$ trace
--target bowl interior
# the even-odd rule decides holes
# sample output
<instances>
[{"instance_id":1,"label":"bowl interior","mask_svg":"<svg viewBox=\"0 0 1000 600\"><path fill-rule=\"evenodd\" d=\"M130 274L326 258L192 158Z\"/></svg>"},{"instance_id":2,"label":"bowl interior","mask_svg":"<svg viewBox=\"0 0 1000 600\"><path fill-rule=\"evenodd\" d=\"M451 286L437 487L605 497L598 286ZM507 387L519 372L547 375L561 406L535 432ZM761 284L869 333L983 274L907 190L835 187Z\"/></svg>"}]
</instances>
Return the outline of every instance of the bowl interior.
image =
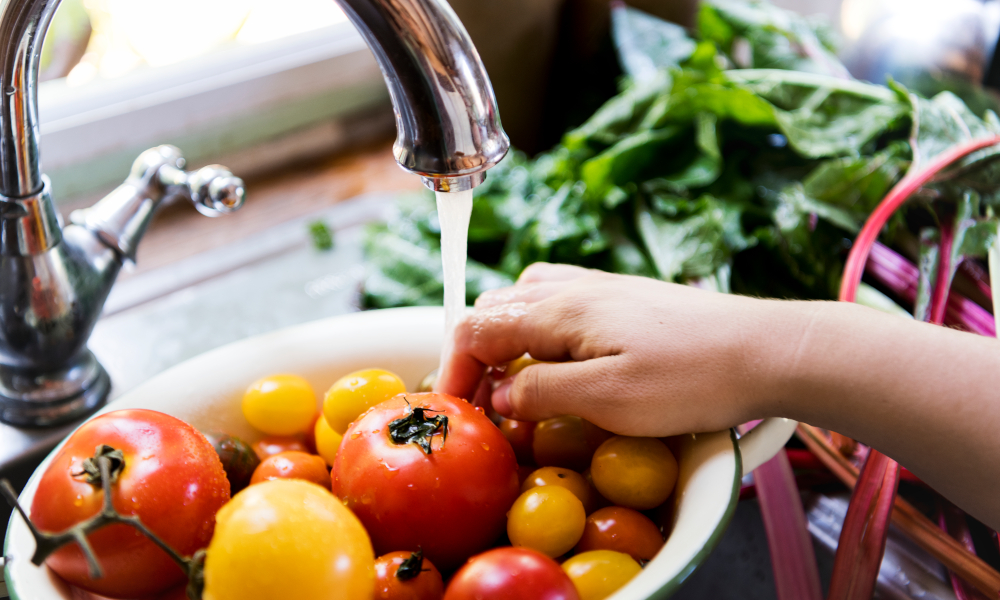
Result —
<instances>
[{"instance_id":1,"label":"bowl interior","mask_svg":"<svg viewBox=\"0 0 1000 600\"><path fill-rule=\"evenodd\" d=\"M239 407L243 392L253 380L282 371L302 375L320 394L347 372L374 366L389 369L399 375L412 390L437 365L443 337L443 310L436 307L396 309L364 312L330 318L243 340L195 357L160 374L106 406L100 413L127 408L148 408L172 414L201 430L222 430L252 442L263 436L247 424ZM711 551L732 515L740 478L740 459L734 436L729 431L687 437L681 447L678 486L675 493L671 533L663 549L634 580L615 594L611 600L668 597ZM7 561L4 572L11 598L25 600L70 600L74 594L48 570L29 564L35 545L26 526L15 514L12 518L4 548ZM46 469L58 447L40 465L20 495L21 504L29 508L41 474Z\"/></svg>"}]
</instances>

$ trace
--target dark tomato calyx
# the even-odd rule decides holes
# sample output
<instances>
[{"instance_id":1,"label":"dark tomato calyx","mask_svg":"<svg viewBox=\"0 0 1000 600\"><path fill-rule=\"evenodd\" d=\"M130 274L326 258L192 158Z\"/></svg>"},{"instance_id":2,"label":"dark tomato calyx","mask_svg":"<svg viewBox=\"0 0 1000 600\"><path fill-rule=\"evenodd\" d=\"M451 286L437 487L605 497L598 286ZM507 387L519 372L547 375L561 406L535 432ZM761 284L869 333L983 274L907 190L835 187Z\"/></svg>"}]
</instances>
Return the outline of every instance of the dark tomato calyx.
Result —
<instances>
[{"instance_id":1,"label":"dark tomato calyx","mask_svg":"<svg viewBox=\"0 0 1000 600\"><path fill-rule=\"evenodd\" d=\"M99 462L101 457L108 459L109 473L108 483L112 485L117 482L119 474L124 470L125 464L124 455L122 451L105 444L100 444L95 450L94 456L83 461L80 472L73 473L73 477L81 477L89 484L98 488L102 488L102 478Z\"/></svg>"},{"instance_id":2,"label":"dark tomato calyx","mask_svg":"<svg viewBox=\"0 0 1000 600\"><path fill-rule=\"evenodd\" d=\"M416 444L428 455L432 454L431 439L439 430L442 435L442 444L446 441L448 429L448 417L443 415L428 416L428 414L437 411L420 407L413 408L407 400L407 411L406 415L389 423L388 427L390 439L397 445L411 443Z\"/></svg>"},{"instance_id":3,"label":"dark tomato calyx","mask_svg":"<svg viewBox=\"0 0 1000 600\"><path fill-rule=\"evenodd\" d=\"M423 568L423 551L419 549L412 553L409 558L405 559L400 565L395 575L398 580L407 581L416 578L421 572L425 571Z\"/></svg>"}]
</instances>

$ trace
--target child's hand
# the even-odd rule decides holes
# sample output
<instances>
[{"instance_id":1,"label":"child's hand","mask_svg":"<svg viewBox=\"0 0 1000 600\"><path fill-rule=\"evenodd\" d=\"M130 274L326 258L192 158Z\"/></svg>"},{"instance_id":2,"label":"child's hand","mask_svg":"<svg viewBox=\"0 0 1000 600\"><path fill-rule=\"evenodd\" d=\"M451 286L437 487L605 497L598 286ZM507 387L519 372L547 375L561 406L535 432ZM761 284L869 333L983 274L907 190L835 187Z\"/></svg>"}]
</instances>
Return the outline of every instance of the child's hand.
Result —
<instances>
[{"instance_id":1,"label":"child's hand","mask_svg":"<svg viewBox=\"0 0 1000 600\"><path fill-rule=\"evenodd\" d=\"M645 278L616 275L569 266L540 263L527 268L515 286L483 294L477 301L475 312L457 327L453 353L443 370L438 390L470 398L486 366L500 366L526 353L539 360L559 363L529 366L493 392L493 406L501 415L524 420L538 420L562 414L576 414L619 434L654 436L723 429L762 415L756 374L763 368L755 325L778 303L713 293Z\"/></svg>"}]
</instances>

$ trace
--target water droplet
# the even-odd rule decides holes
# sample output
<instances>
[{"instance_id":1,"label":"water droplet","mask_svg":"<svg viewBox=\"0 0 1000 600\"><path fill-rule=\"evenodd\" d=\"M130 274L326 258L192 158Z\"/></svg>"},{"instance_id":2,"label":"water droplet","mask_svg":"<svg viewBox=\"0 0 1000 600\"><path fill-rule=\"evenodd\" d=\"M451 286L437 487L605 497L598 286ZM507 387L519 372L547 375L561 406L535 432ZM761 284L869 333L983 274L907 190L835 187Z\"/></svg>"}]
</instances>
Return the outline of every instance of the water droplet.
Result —
<instances>
[{"instance_id":1,"label":"water droplet","mask_svg":"<svg viewBox=\"0 0 1000 600\"><path fill-rule=\"evenodd\" d=\"M351 435L351 439L355 439L359 438L362 434L360 431L356 431Z\"/></svg>"},{"instance_id":2,"label":"water droplet","mask_svg":"<svg viewBox=\"0 0 1000 600\"><path fill-rule=\"evenodd\" d=\"M485 443L481 443L482 448L487 451L489 451L489 445L484 442Z\"/></svg>"}]
</instances>

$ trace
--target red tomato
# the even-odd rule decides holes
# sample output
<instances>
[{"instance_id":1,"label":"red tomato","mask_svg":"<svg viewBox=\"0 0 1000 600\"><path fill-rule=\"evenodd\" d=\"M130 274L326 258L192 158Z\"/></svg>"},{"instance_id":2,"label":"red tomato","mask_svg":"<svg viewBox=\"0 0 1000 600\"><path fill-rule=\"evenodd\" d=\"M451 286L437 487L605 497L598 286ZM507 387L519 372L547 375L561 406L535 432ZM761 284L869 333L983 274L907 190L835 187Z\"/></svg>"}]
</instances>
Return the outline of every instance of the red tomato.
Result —
<instances>
[{"instance_id":1,"label":"red tomato","mask_svg":"<svg viewBox=\"0 0 1000 600\"><path fill-rule=\"evenodd\" d=\"M353 423L344 436L333 466L333 490L365 525L377 553L422 548L426 556L443 570L452 570L472 555L489 547L505 530L507 511L519 494L516 460L512 448L498 428L479 410L463 400L442 394L427 393L401 395L375 406ZM407 428L423 429L425 434L406 439L400 435Z\"/></svg>"},{"instance_id":2,"label":"red tomato","mask_svg":"<svg viewBox=\"0 0 1000 600\"><path fill-rule=\"evenodd\" d=\"M213 533L216 511L229 500L229 484L219 458L209 441L193 427L169 415L149 410L119 410L96 418L86 423L68 439L40 480L31 508L32 519L41 530L55 532L62 531L98 513L102 506L103 492L98 483L89 484L83 471L84 461L93 456L97 447L104 444L122 451L125 464L112 488L113 506L123 515L137 515L151 531L182 555L191 555L208 544ZM104 578L93 580L89 577L86 559L76 543L60 549L45 562L50 568L70 583L100 595L120 597L143 597L163 591L185 578L181 569L151 541L126 524L110 525L89 535L88 539L104 571Z\"/></svg>"},{"instance_id":3,"label":"red tomato","mask_svg":"<svg viewBox=\"0 0 1000 600\"><path fill-rule=\"evenodd\" d=\"M575 547L576 554L593 550L612 550L628 554L638 561L650 561L664 544L663 534L653 521L638 511L624 507L612 506L595 511L587 518L583 535Z\"/></svg>"},{"instance_id":4,"label":"red tomato","mask_svg":"<svg viewBox=\"0 0 1000 600\"><path fill-rule=\"evenodd\" d=\"M573 583L556 561L535 550L518 547L500 547L473 557L452 578L445 593L444 600L579 600L579 595Z\"/></svg>"},{"instance_id":5,"label":"red tomato","mask_svg":"<svg viewBox=\"0 0 1000 600\"><path fill-rule=\"evenodd\" d=\"M524 465L534 465L534 458L532 445L536 423L532 422L501 418L500 424L500 428L514 450L519 464Z\"/></svg>"},{"instance_id":6,"label":"red tomato","mask_svg":"<svg viewBox=\"0 0 1000 600\"><path fill-rule=\"evenodd\" d=\"M253 449L257 456L262 461L271 456L284 452L293 451L310 453L304 437L300 435L293 436L268 436L253 444Z\"/></svg>"},{"instance_id":7,"label":"red tomato","mask_svg":"<svg viewBox=\"0 0 1000 600\"><path fill-rule=\"evenodd\" d=\"M329 489L331 484L331 479L324 460L320 456L294 451L288 451L268 457L256 468L250 481L251 485L274 479L299 479L312 482Z\"/></svg>"},{"instance_id":8,"label":"red tomato","mask_svg":"<svg viewBox=\"0 0 1000 600\"><path fill-rule=\"evenodd\" d=\"M375 562L375 589L374 600L441 600L444 593L442 576L435 566L428 560L422 557L421 552L395 551L380 557Z\"/></svg>"}]
</instances>

